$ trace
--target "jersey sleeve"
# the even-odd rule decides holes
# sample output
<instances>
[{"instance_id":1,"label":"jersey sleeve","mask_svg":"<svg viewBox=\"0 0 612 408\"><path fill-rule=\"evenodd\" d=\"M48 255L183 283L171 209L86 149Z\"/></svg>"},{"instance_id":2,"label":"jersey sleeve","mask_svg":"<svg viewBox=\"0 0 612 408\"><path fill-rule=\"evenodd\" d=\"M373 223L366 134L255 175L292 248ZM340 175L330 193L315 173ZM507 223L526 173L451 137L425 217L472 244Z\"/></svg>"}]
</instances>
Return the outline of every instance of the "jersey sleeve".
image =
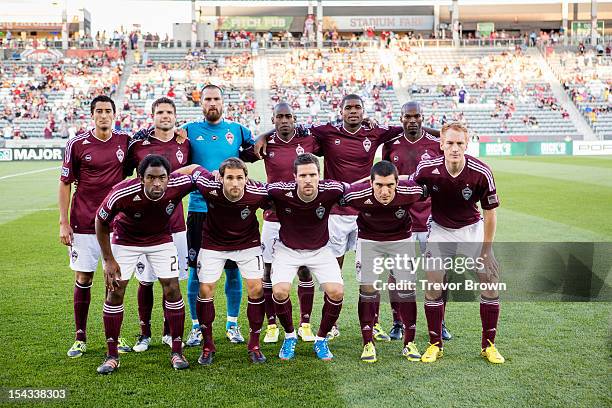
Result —
<instances>
[{"instance_id":1,"label":"jersey sleeve","mask_svg":"<svg viewBox=\"0 0 612 408\"><path fill-rule=\"evenodd\" d=\"M168 184L169 187L173 187L177 189L181 198L185 196L195 189L195 179L190 175L184 175L176 172L170 174L170 180Z\"/></svg>"},{"instance_id":2,"label":"jersey sleeve","mask_svg":"<svg viewBox=\"0 0 612 408\"><path fill-rule=\"evenodd\" d=\"M402 204L411 204L415 202L420 201L426 198L425 190L422 186L418 184L413 180L399 180L397 187L397 194L401 195L402 199Z\"/></svg>"},{"instance_id":3,"label":"jersey sleeve","mask_svg":"<svg viewBox=\"0 0 612 408\"><path fill-rule=\"evenodd\" d=\"M370 183L366 182L345 186L345 191L338 205L345 206L350 206L357 209L358 198L363 198L364 192L370 188Z\"/></svg>"},{"instance_id":4,"label":"jersey sleeve","mask_svg":"<svg viewBox=\"0 0 612 408\"><path fill-rule=\"evenodd\" d=\"M245 149L241 149L239 153L239 158L245 162L252 163L257 162L255 161L261 160L256 156L254 152L254 146L249 146L249 147Z\"/></svg>"},{"instance_id":5,"label":"jersey sleeve","mask_svg":"<svg viewBox=\"0 0 612 408\"><path fill-rule=\"evenodd\" d=\"M382 126L378 126L376 129L379 136L379 144L383 144L396 139L403 132L403 128L400 126L388 126L390 127Z\"/></svg>"},{"instance_id":6,"label":"jersey sleeve","mask_svg":"<svg viewBox=\"0 0 612 408\"><path fill-rule=\"evenodd\" d=\"M247 128L245 126L239 125L242 138L242 140L241 145L242 149L247 149L255 144L255 140L253 138L252 132Z\"/></svg>"},{"instance_id":7,"label":"jersey sleeve","mask_svg":"<svg viewBox=\"0 0 612 408\"><path fill-rule=\"evenodd\" d=\"M489 170L485 175L482 176L482 183L481 193L479 199L482 209L487 210L491 210L495 208L499 207L499 199L497 195L495 182L492 174Z\"/></svg>"},{"instance_id":8,"label":"jersey sleeve","mask_svg":"<svg viewBox=\"0 0 612 408\"><path fill-rule=\"evenodd\" d=\"M119 189L118 186L120 185L116 185L109 193L103 201L98 210L96 215L99 220L103 223L109 225L120 210L121 206L121 194L117 194Z\"/></svg>"},{"instance_id":9,"label":"jersey sleeve","mask_svg":"<svg viewBox=\"0 0 612 408\"><path fill-rule=\"evenodd\" d=\"M216 181L215 180L215 176L199 165L192 173L192 178L195 185L195 189L201 193L203 197L206 197L206 194L221 187L221 183Z\"/></svg>"},{"instance_id":10,"label":"jersey sleeve","mask_svg":"<svg viewBox=\"0 0 612 408\"><path fill-rule=\"evenodd\" d=\"M62 162L60 179L64 184L69 184L79 179L80 162L80 158L78 154L78 148L79 147L75 146L74 140L68 142L65 149L63 164Z\"/></svg>"}]
</instances>

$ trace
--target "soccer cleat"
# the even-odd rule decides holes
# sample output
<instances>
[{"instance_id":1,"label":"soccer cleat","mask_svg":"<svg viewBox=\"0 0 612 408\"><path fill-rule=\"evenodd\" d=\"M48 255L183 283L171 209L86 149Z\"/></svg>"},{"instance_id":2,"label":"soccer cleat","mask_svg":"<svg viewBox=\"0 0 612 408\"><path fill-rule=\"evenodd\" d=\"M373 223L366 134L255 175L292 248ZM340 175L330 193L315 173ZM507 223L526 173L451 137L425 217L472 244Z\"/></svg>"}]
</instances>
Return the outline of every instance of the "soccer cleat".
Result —
<instances>
[{"instance_id":1,"label":"soccer cleat","mask_svg":"<svg viewBox=\"0 0 612 408\"><path fill-rule=\"evenodd\" d=\"M290 338L285 338L279 352L279 358L282 360L290 360L294 358L295 354L295 349L297 342L297 337L292 337Z\"/></svg>"},{"instance_id":2,"label":"soccer cleat","mask_svg":"<svg viewBox=\"0 0 612 408\"><path fill-rule=\"evenodd\" d=\"M485 358L490 362L496 364L501 364L505 362L505 358L499 353L494 344L489 339L488 341L490 345L484 349L481 350L481 356Z\"/></svg>"},{"instance_id":3,"label":"soccer cleat","mask_svg":"<svg viewBox=\"0 0 612 408\"><path fill-rule=\"evenodd\" d=\"M338 328L335 324L327 335L326 338L331 341L332 340L335 338L340 336L340 333Z\"/></svg>"},{"instance_id":4,"label":"soccer cleat","mask_svg":"<svg viewBox=\"0 0 612 408\"><path fill-rule=\"evenodd\" d=\"M421 356L415 343L414 342L410 342L406 345L405 345L402 351L402 355L409 361L416 362L421 361L422 356Z\"/></svg>"},{"instance_id":5,"label":"soccer cleat","mask_svg":"<svg viewBox=\"0 0 612 408\"><path fill-rule=\"evenodd\" d=\"M316 354L317 358L318 358L324 361L328 361L333 359L333 355L329 349L328 343L328 339L327 338L319 340L315 340L314 345L314 350Z\"/></svg>"},{"instance_id":6,"label":"soccer cleat","mask_svg":"<svg viewBox=\"0 0 612 408\"><path fill-rule=\"evenodd\" d=\"M257 364L265 363L266 362L266 358L263 354L258 347L248 351L249 358L252 363Z\"/></svg>"},{"instance_id":7,"label":"soccer cleat","mask_svg":"<svg viewBox=\"0 0 612 408\"><path fill-rule=\"evenodd\" d=\"M372 333L375 340L380 341L391 341L391 340L390 336L386 333L379 323L376 323L373 327L373 331Z\"/></svg>"},{"instance_id":8,"label":"soccer cleat","mask_svg":"<svg viewBox=\"0 0 612 408\"><path fill-rule=\"evenodd\" d=\"M120 337L118 343L117 348L119 353L122 354L128 353L132 351L132 349L127 342L125 338Z\"/></svg>"},{"instance_id":9,"label":"soccer cleat","mask_svg":"<svg viewBox=\"0 0 612 408\"><path fill-rule=\"evenodd\" d=\"M451 340L453 336L452 335L448 329L445 324L445 322L443 319L442 324L442 332L441 334L442 340L446 341Z\"/></svg>"},{"instance_id":10,"label":"soccer cleat","mask_svg":"<svg viewBox=\"0 0 612 408\"><path fill-rule=\"evenodd\" d=\"M180 353L172 353L171 356L171 363L172 367L176 370L180 370L185 369L189 367L189 364L185 357Z\"/></svg>"},{"instance_id":11,"label":"soccer cleat","mask_svg":"<svg viewBox=\"0 0 612 408\"><path fill-rule=\"evenodd\" d=\"M375 346L374 346L373 342L368 342L368 343L364 345L363 351L361 355L361 361L369 363L373 363L377 361L376 352Z\"/></svg>"},{"instance_id":12,"label":"soccer cleat","mask_svg":"<svg viewBox=\"0 0 612 408\"><path fill-rule=\"evenodd\" d=\"M140 335L137 338L136 344L134 345L133 350L135 352L143 352L148 350L151 341L151 337Z\"/></svg>"},{"instance_id":13,"label":"soccer cleat","mask_svg":"<svg viewBox=\"0 0 612 408\"><path fill-rule=\"evenodd\" d=\"M231 343L235 344L244 343L245 340L240 331L240 327L238 325L234 325L229 328L226 332L226 336L229 340Z\"/></svg>"},{"instance_id":14,"label":"soccer cleat","mask_svg":"<svg viewBox=\"0 0 612 408\"><path fill-rule=\"evenodd\" d=\"M76 340L72 346L68 351L67 353L68 357L73 358L77 358L82 356L86 351L86 343L83 341Z\"/></svg>"},{"instance_id":15,"label":"soccer cleat","mask_svg":"<svg viewBox=\"0 0 612 408\"><path fill-rule=\"evenodd\" d=\"M403 338L404 334L404 328L403 323L399 321L395 321L389 333L389 336L391 340L399 340Z\"/></svg>"},{"instance_id":16,"label":"soccer cleat","mask_svg":"<svg viewBox=\"0 0 612 408\"><path fill-rule=\"evenodd\" d=\"M185 344L188 347L201 346L202 336L201 330L198 326L197 328L193 328L190 333L188 339Z\"/></svg>"},{"instance_id":17,"label":"soccer cleat","mask_svg":"<svg viewBox=\"0 0 612 408\"><path fill-rule=\"evenodd\" d=\"M215 352L210 350L206 348L202 352L199 358L198 357L198 362L200 365L207 366L212 364Z\"/></svg>"},{"instance_id":18,"label":"soccer cleat","mask_svg":"<svg viewBox=\"0 0 612 408\"><path fill-rule=\"evenodd\" d=\"M171 336L167 334L162 336L162 344L164 344L172 348L172 338ZM182 348L186 347L185 346L185 344L183 341L182 343Z\"/></svg>"},{"instance_id":19,"label":"soccer cleat","mask_svg":"<svg viewBox=\"0 0 612 408\"><path fill-rule=\"evenodd\" d=\"M97 368L97 372L100 374L105 374L105 375L113 373L120 366L119 359L120 358L109 356L107 355L104 360L102 364Z\"/></svg>"},{"instance_id":20,"label":"soccer cleat","mask_svg":"<svg viewBox=\"0 0 612 408\"><path fill-rule=\"evenodd\" d=\"M279 331L280 333L278 326L275 324L271 324L267 326L266 330L266 334L264 339L264 343L275 343L278 341L279 335Z\"/></svg>"},{"instance_id":21,"label":"soccer cleat","mask_svg":"<svg viewBox=\"0 0 612 408\"><path fill-rule=\"evenodd\" d=\"M427 363L435 362L437 359L442 357L443 355L443 348L441 348L437 346L438 342L434 343L436 344L430 344L421 358L421 361Z\"/></svg>"},{"instance_id":22,"label":"soccer cleat","mask_svg":"<svg viewBox=\"0 0 612 408\"><path fill-rule=\"evenodd\" d=\"M315 337L312 331L310 323L302 323L298 329L298 336L305 342L313 342L315 341Z\"/></svg>"}]
</instances>

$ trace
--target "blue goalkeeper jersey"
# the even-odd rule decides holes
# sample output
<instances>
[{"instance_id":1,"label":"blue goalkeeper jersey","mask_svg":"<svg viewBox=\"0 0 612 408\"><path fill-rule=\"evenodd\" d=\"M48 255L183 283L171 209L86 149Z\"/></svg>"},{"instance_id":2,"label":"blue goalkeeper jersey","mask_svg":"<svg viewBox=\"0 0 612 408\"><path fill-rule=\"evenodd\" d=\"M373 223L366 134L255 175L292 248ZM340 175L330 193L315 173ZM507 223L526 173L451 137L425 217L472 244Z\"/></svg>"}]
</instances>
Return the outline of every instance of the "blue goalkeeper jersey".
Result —
<instances>
[{"instance_id":1,"label":"blue goalkeeper jersey","mask_svg":"<svg viewBox=\"0 0 612 408\"><path fill-rule=\"evenodd\" d=\"M184 124L181 128L186 129L188 138L191 146L191 156L193 164L198 164L210 171L218 170L221 163L226 159L232 157L239 157L239 153L241 148L245 149L255 144L254 142L251 131L247 128L237 123L230 121L223 120L219 123L214 125L204 121L197 121ZM206 202L198 190L190 194L188 209L189 212L207 212L207 206Z\"/></svg>"}]
</instances>

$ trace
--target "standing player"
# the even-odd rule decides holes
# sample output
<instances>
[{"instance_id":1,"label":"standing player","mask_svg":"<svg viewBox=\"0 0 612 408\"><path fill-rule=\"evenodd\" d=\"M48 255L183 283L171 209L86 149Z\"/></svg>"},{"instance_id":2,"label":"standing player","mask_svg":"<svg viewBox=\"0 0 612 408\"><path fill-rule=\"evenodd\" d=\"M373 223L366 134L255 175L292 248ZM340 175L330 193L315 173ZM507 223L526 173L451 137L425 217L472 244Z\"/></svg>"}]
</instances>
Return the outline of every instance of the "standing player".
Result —
<instances>
[{"instance_id":1,"label":"standing player","mask_svg":"<svg viewBox=\"0 0 612 408\"><path fill-rule=\"evenodd\" d=\"M188 139L179 141L174 132L176 121L176 107L174 102L165 96L153 101L152 108L154 126L147 131L143 138L131 141L128 148L126 173L130 176L142 160L149 155L153 154L162 156L168 160L172 171L184 166L190 163L190 148ZM141 331L133 350L137 352L142 352L148 349L151 339L151 318L153 306L153 284L156 279L150 266L145 262L138 262L136 277L140 283L138 289L138 308ZM187 263L187 243L185 222L182 202L180 201L170 220L170 230L178 255L179 280L184 280L188 278ZM168 322L164 320L164 328L162 340L168 347L172 345Z\"/></svg>"},{"instance_id":2,"label":"standing player","mask_svg":"<svg viewBox=\"0 0 612 408\"><path fill-rule=\"evenodd\" d=\"M70 267L75 273L76 280L74 290L74 315L76 330L76 340L67 353L72 358L80 357L86 350L86 326L94 272L97 268L100 255L100 248L96 240L94 222L97 209L113 186L123 179L125 158L130 137L125 133L112 131L116 110L114 102L109 97L101 95L94 98L90 106L91 113L95 128L68 141L66 145L64 161L62 165L58 196L60 217L60 229L59 236L62 244L69 246ZM131 350L121 338L120 351L124 352ZM72 182L76 187L70 205ZM70 218L67 214L70 207Z\"/></svg>"},{"instance_id":3,"label":"standing player","mask_svg":"<svg viewBox=\"0 0 612 408\"><path fill-rule=\"evenodd\" d=\"M465 154L469 138L467 129L461 123L447 123L441 130L441 145L444 155L435 159L420 162L414 175L414 181L427 187L430 192L432 205L432 219L426 252L427 259L445 258L461 254L476 260L480 258L483 265L477 272L479 280L486 283L498 283L498 264L494 256L492 246L496 228L496 209L499 205L494 178L488 166L474 157ZM501 363L505 361L494 345L496 331L500 308L499 303L499 294L497 290L482 290L480 308L482 327L481 355L493 363ZM443 345L441 336L444 307L441 291L428 286L425 296L425 312L429 329L430 345L422 357L422 362L433 362L443 355ZM427 283L443 283L445 271L436 268L436 262L426 262ZM477 206L478 201L483 211L482 216Z\"/></svg>"},{"instance_id":4,"label":"standing player","mask_svg":"<svg viewBox=\"0 0 612 408\"><path fill-rule=\"evenodd\" d=\"M219 172L222 182L215 181L214 176L199 166L193 173L197 188L207 201L209 213L203 226L202 246L198 256L199 295L197 299L197 312L203 336L202 353L198 361L202 365L212 365L215 349L212 332L215 315L214 296L216 284L220 277L225 263L229 260L236 262L242 275L246 279L248 295L247 317L249 321L250 333L248 344L248 354L252 363L262 363L266 360L259 347L259 339L265 313L262 281L264 269L259 229L256 212L260 208L268 208L270 202L264 184L247 179L248 170L243 161L236 158L229 158L220 165Z\"/></svg>"},{"instance_id":5,"label":"standing player","mask_svg":"<svg viewBox=\"0 0 612 408\"><path fill-rule=\"evenodd\" d=\"M421 105L417 102L408 102L401 107L401 122L403 129L402 137L383 145L382 157L396 165L400 174L413 174L416 170L418 163L423 160L429 160L443 155L440 145L440 140L422 127L423 115ZM411 206L409 210L412 221L411 227L413 239L419 242L421 253L425 253L428 231L428 222L431 211L431 199L418 202ZM402 338L403 326L399 314L399 306L396 291L390 291L391 308L393 313L393 326L389 334L392 340ZM450 340L452 336L443 322L442 340ZM446 290L443 297L446 304ZM416 322L416 315L410 320ZM393 281L392 274L389 281Z\"/></svg>"},{"instance_id":6,"label":"standing player","mask_svg":"<svg viewBox=\"0 0 612 408\"><path fill-rule=\"evenodd\" d=\"M315 138L310 135L302 136L298 135L295 129L295 117L291 108L287 103L281 102L275 106L272 120L275 126L275 132L268 141L267 154L264 158L267 180L269 184L293 179L293 162L298 155L306 153L318 153L319 148ZM275 211L265 211L261 238L265 265L264 284L264 296L266 300L266 310L268 318L268 325L264 342L269 343L277 343L279 335L279 330L276 324L276 319L272 297L272 285L270 277L271 266L273 259L273 245L279 238L280 223ZM298 272L299 281L297 291L300 309L300 325L298 329L298 336L304 341L314 341L314 337L310 323L310 317L312 312L315 288L311 275L307 268L300 268Z\"/></svg>"},{"instance_id":7,"label":"standing player","mask_svg":"<svg viewBox=\"0 0 612 408\"><path fill-rule=\"evenodd\" d=\"M300 267L307 267L317 279L325 293L321 321L314 345L314 349L318 359L331 360L333 356L329 349L327 335L338 318L342 307L344 288L340 268L327 244L329 239L328 219L331 207L340 200L345 189L343 184L335 181L327 180L319 181L320 168L318 158L310 153L298 155L294 162L294 182L287 183L283 182L268 184L268 193L274 202L280 222L279 241L275 242L272 269L273 298L278 318L285 331L285 339L279 353L280 359L287 360L294 358L297 336L293 325L291 300L289 296L292 282Z\"/></svg>"},{"instance_id":8,"label":"standing player","mask_svg":"<svg viewBox=\"0 0 612 408\"><path fill-rule=\"evenodd\" d=\"M166 159L157 155L149 155L142 160L138 167L138 178L124 181L116 185L107 196L98 210L95 228L104 261L104 269L107 293L103 309L103 317L108 353L104 361L96 370L101 374L110 374L120 367L116 340L119 336L124 312L123 301L126 288L141 256L145 256L153 271L154 276L160 281L164 294L164 313L169 325L172 338L171 364L174 369L186 369L189 365L182 353L182 340L185 316L185 310L178 279L179 275L177 250L172 241L169 222L181 201L193 188L192 176L182 176L178 174L170 174L170 165ZM113 229L112 246L110 239L111 224Z\"/></svg>"},{"instance_id":9,"label":"standing player","mask_svg":"<svg viewBox=\"0 0 612 408\"><path fill-rule=\"evenodd\" d=\"M375 263L386 258L396 259L396 255L415 257L414 245L410 244L411 219L409 213L410 207L423 198L423 188L412 181L399 181L397 169L391 162L384 160L375 164L371 170L370 181L352 185L345 194L345 204L359 211L357 222L359 228L356 253L356 263L357 279L360 284L358 310L364 346L361 361L372 363L377 361L376 351L373 340L373 328L381 295L373 284L381 274L374 270ZM416 318L416 295L414 290L404 290L398 293L398 312L406 323L408 327L405 334L403 355L410 361L419 361L421 357L414 342ZM405 271L395 270L397 277L402 276L402 282L415 282L415 271L409 269Z\"/></svg>"},{"instance_id":10,"label":"standing player","mask_svg":"<svg viewBox=\"0 0 612 408\"><path fill-rule=\"evenodd\" d=\"M187 123L183 127L186 131L190 142L192 162L202 166L209 171L217 170L220 164L227 158L239 156L241 148L245 149L253 145L252 135L249 129L237 123L223 120L223 97L221 89L215 85L206 85L202 91L202 106L205 120ZM196 266L198 253L201 245L202 231L202 226L205 221L207 212L206 203L199 191L194 191L189 198L187 225L187 234L189 262L188 298L193 327L186 345L195 346L199 345L202 337L196 312L196 305L199 288ZM234 343L243 343L244 339L237 324L242 293L242 283L239 270L234 262L229 262L225 269L226 273L225 291L227 300L227 311L226 334L229 340Z\"/></svg>"}]
</instances>

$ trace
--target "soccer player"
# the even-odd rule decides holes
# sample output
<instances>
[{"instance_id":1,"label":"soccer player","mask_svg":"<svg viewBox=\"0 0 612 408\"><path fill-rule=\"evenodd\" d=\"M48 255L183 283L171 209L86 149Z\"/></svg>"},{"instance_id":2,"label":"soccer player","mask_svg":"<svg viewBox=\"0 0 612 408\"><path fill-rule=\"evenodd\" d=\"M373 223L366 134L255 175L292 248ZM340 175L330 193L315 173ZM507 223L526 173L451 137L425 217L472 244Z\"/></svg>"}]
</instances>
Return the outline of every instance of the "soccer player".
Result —
<instances>
[{"instance_id":1,"label":"soccer player","mask_svg":"<svg viewBox=\"0 0 612 408\"><path fill-rule=\"evenodd\" d=\"M172 171L182 167L190 163L190 145L188 140L180 140L174 132L176 121L176 107L174 101L166 97L160 97L152 103L152 111L155 127L149 128L143 138L131 140L128 149L126 174L131 175L145 157L152 154L164 156L168 161ZM153 284L156 279L150 266L145 260L138 263L135 275L139 282L138 291L138 308L141 332L133 348L134 352L142 352L147 350L151 341L151 318L153 306ZM178 257L179 280L184 280L188 278L187 259L187 242L185 221L182 203L181 201L170 219L170 226L173 242L177 249ZM168 346L172 345L168 322L164 320L164 326L162 342Z\"/></svg>"},{"instance_id":2,"label":"soccer player","mask_svg":"<svg viewBox=\"0 0 612 408\"><path fill-rule=\"evenodd\" d=\"M374 284L382 272L374 270L378 262L387 258L395 259L397 255L415 257L415 245L410 243L411 227L410 207L423 198L423 188L412 181L399 180L397 169L391 162L383 160L375 164L372 168L369 182L355 183L346 191L344 198L345 204L359 211L357 222L359 228L356 253L356 265L357 279L360 284L358 311L364 345L361 360L370 363L377 362L377 356L372 332L377 312L377 306L380 302L380 295ZM398 312L406 323L403 354L409 361L419 361L421 357L414 342L416 319L416 295L414 290L398 291ZM406 271L395 270L396 275L402 276L402 283L415 282L415 271L409 267Z\"/></svg>"},{"instance_id":3,"label":"soccer player","mask_svg":"<svg viewBox=\"0 0 612 408\"><path fill-rule=\"evenodd\" d=\"M108 352L104 361L96 370L101 374L110 374L119 367L117 344L124 313L123 301L126 288L141 256L145 256L155 276L161 283L164 294L164 313L169 325L172 339L171 365L176 370L188 368L189 364L182 353L182 340L185 316L185 310L178 279L179 275L177 251L170 232L170 219L182 200L193 188L192 176L170 173L170 165L164 157L156 155L149 155L142 160L138 167L138 178L126 180L114 186L104 200L97 213L95 228L104 261L104 270L107 293L103 309L103 319ZM113 229L112 246L110 238L111 224Z\"/></svg>"},{"instance_id":4,"label":"soccer player","mask_svg":"<svg viewBox=\"0 0 612 408\"><path fill-rule=\"evenodd\" d=\"M294 162L294 182L280 182L267 185L268 193L273 200L280 223L279 240L273 245L274 256L272 268L273 299L275 303L277 316L285 331L285 338L279 354L280 359L287 360L294 358L297 336L293 325L291 300L289 296L292 283L300 267L307 267L325 291L321 322L314 344L314 350L318 358L324 360L331 360L333 356L329 349L327 335L339 316L342 306L344 287L340 268L331 250L327 245L329 238L328 220L331 208L338 202L344 193L345 187L342 183L329 180L319 180L320 171L318 158L312 154L306 153L298 156Z\"/></svg>"},{"instance_id":5,"label":"soccer player","mask_svg":"<svg viewBox=\"0 0 612 408\"><path fill-rule=\"evenodd\" d=\"M265 313L262 281L264 270L262 251L256 211L260 208L269 208L270 201L264 184L247 179L248 171L244 161L231 157L220 164L219 171L221 182L215 181L215 177L200 166L193 173L196 185L202 196L207 200L209 213L203 226L202 246L198 256L199 295L197 299L197 312L203 337L202 346L202 353L198 360L200 365L208 365L212 364L216 348L212 336L215 313L214 298L216 283L220 277L225 263L229 260L235 261L242 275L246 279L248 295L247 317L249 321L250 333L248 344L248 352L251 363L262 363L267 360L259 348L259 339Z\"/></svg>"},{"instance_id":6,"label":"soccer player","mask_svg":"<svg viewBox=\"0 0 612 408\"><path fill-rule=\"evenodd\" d=\"M443 259L461 254L481 262L483 267L476 270L480 282L497 283L499 267L494 256L492 246L496 228L496 208L500 205L493 176L488 166L474 157L465 154L469 138L467 129L461 123L448 123L442 127L440 144L445 155L434 159L420 162L413 178L418 184L425 185L430 193L432 206L431 211L432 220L426 251L426 269L428 285L425 295L425 309L430 339L430 345L422 357L423 362L434 362L443 355L443 341L441 337L442 323L444 316L444 304L441 291L430 284L443 282L445 271L440 269L440 262L433 262L436 258ZM498 290L482 290L481 294L480 311L482 327L481 355L493 363L503 363L505 360L497 350L494 343L500 308ZM477 206L478 201L482 210L482 215Z\"/></svg>"},{"instance_id":7,"label":"soccer player","mask_svg":"<svg viewBox=\"0 0 612 408\"><path fill-rule=\"evenodd\" d=\"M86 327L94 272L97 268L100 255L100 248L96 240L94 223L96 211L104 198L115 184L123 180L125 155L128 149L129 134L112 130L116 110L114 102L109 97L102 95L94 98L91 102L90 109L95 128L72 139L67 142L61 173L58 196L60 217L59 222L60 226L59 237L61 243L69 247L70 268L75 271L74 302L74 317L76 329L76 340L67 353L70 358L77 358L86 352ZM131 350L121 338L120 351L125 352ZM79 185L73 194L71 203L71 184ZM70 206L70 217L67 215Z\"/></svg>"},{"instance_id":8,"label":"soccer player","mask_svg":"<svg viewBox=\"0 0 612 408\"><path fill-rule=\"evenodd\" d=\"M192 162L202 166L209 171L217 170L220 164L227 158L239 156L241 148L245 149L254 144L250 130L240 124L223 119L223 97L221 89L215 85L206 85L202 91L202 105L204 120L187 123L181 127L185 129L190 142ZM187 346L195 346L200 345L202 336L199 326L196 310L197 297L199 292L199 284L196 270L198 253L201 246L202 226L205 221L207 210L206 203L199 191L194 191L190 196L189 200L187 222L187 233L189 264L188 297L192 322L192 330L187 341ZM237 324L242 293L242 282L239 271L235 263L230 261L225 269L226 273L225 291L227 300L227 311L226 334L229 340L234 343L243 343L244 339Z\"/></svg>"},{"instance_id":9,"label":"soccer player","mask_svg":"<svg viewBox=\"0 0 612 408\"><path fill-rule=\"evenodd\" d=\"M275 132L268 141L267 154L264 158L267 179L269 183L293 180L293 162L298 155L305 153L319 153L319 148L316 139L311 135L299 135L295 128L295 116L289 104L281 102L274 107L272 120L275 126ZM276 323L275 308L272 298L272 286L270 275L273 258L273 245L279 238L280 223L275 212L270 210L264 212L264 221L261 236L265 266L264 283L264 296L266 300L266 311L268 322L264 343L277 343L279 335L279 330ZM312 312L315 288L311 275L307 268L300 268L298 272L299 283L297 291L300 310L300 324L298 330L298 336L304 341L311 342L315 340L310 323L310 317Z\"/></svg>"},{"instance_id":10,"label":"soccer player","mask_svg":"<svg viewBox=\"0 0 612 408\"><path fill-rule=\"evenodd\" d=\"M402 136L391 142L384 144L382 152L383 159L391 162L396 165L400 174L413 174L420 161L432 159L443 155L440 145L440 140L422 127L423 117L422 106L417 102L407 102L402 106L400 119L403 130ZM425 253L428 231L428 221L431 211L431 200L429 199L415 203L409 209L411 220L412 238L419 242L421 253ZM404 328L399 315L399 306L396 291L389 291L394 322L389 334L392 340L402 338ZM450 340L452 336L443 322L442 340ZM390 274L389 278L392 283L394 278ZM445 304L447 296L445 290L444 297ZM416 322L416 315L410 320Z\"/></svg>"}]
</instances>

